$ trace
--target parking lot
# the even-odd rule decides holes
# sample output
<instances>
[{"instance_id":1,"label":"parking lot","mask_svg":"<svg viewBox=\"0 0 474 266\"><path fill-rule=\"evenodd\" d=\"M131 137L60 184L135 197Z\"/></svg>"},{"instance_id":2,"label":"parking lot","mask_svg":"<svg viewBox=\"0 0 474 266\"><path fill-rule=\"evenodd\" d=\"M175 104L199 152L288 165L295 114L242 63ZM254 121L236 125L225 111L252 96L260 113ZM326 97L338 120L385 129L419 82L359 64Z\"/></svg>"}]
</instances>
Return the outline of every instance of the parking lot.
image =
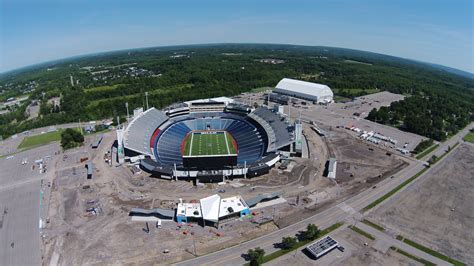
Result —
<instances>
[{"instance_id":1,"label":"parking lot","mask_svg":"<svg viewBox=\"0 0 474 266\"><path fill-rule=\"evenodd\" d=\"M330 129L334 127L345 128L355 127L368 132L373 131L397 141L396 145L385 142L378 144L388 149L403 148L409 151L413 150L424 137L412 133L406 132L390 126L380 124L364 119L373 108L379 108L382 106L389 106L391 102L402 100L404 96L386 92L382 92L363 96L357 98L353 101L345 103L334 103L327 106L321 105L295 105L298 107L292 107L292 117L297 117L300 110L302 119L316 122L321 129ZM358 137L361 133L348 130L354 137ZM285 108L286 112L288 112L288 107Z\"/></svg>"},{"instance_id":2,"label":"parking lot","mask_svg":"<svg viewBox=\"0 0 474 266\"><path fill-rule=\"evenodd\" d=\"M32 150L16 154L10 157L0 158L0 209L1 213L0 228L0 265L41 265L40 233L40 217L44 220L47 206L47 202L42 201L46 198L44 193L49 193L45 182L43 182L43 189L41 180L47 180L51 177L51 173L48 169L54 165L56 157L54 154L59 149L58 144L52 144ZM40 171L40 163L34 163L42 161L41 174Z\"/></svg>"}]
</instances>

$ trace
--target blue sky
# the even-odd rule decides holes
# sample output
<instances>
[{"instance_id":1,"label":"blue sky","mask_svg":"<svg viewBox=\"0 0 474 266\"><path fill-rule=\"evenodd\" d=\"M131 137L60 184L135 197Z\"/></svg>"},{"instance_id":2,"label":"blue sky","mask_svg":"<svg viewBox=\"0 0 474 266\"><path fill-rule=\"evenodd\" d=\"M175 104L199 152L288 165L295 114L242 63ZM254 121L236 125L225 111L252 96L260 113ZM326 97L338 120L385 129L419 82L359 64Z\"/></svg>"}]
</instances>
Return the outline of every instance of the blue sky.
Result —
<instances>
[{"instance_id":1,"label":"blue sky","mask_svg":"<svg viewBox=\"0 0 474 266\"><path fill-rule=\"evenodd\" d=\"M473 52L474 41L473 32L473 0L410 0L373 0L269 1L244 0L240 1L216 1L200 0L191 1L171 0L167 1L73 0L0 0L0 72L36 63L77 55L120 49L181 44L237 42L266 43L279 43L333 46L371 51L450 66L474 73Z\"/></svg>"}]
</instances>

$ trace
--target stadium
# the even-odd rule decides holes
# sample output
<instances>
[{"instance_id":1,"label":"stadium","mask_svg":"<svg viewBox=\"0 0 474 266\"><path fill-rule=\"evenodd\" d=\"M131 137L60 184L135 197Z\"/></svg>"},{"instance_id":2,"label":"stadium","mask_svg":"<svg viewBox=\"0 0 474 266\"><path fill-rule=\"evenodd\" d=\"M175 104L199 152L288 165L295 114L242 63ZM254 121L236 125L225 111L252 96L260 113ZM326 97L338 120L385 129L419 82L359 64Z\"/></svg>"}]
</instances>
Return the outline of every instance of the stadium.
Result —
<instances>
[{"instance_id":1,"label":"stadium","mask_svg":"<svg viewBox=\"0 0 474 266\"><path fill-rule=\"evenodd\" d=\"M126 128L117 131L118 146L119 150L123 149L125 158L140 158L140 168L150 173L154 176L169 179L184 179L202 182L219 182L229 178L248 178L268 173L272 166L279 161L282 153L291 151L292 145L295 141L294 126L290 125L283 114L265 107L254 108L225 97L209 99L203 99L175 104L162 110L151 108L145 111L139 109L134 111L134 116Z\"/></svg>"}]
</instances>

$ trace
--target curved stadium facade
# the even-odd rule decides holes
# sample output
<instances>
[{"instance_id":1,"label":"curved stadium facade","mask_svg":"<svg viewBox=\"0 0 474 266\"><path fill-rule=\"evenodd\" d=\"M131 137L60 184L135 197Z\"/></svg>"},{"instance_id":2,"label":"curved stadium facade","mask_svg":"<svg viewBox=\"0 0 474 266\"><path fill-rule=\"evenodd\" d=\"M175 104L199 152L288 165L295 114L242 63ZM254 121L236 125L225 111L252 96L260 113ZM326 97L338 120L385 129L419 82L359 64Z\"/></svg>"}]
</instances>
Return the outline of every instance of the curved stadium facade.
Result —
<instances>
[{"instance_id":1,"label":"curved stadium facade","mask_svg":"<svg viewBox=\"0 0 474 266\"><path fill-rule=\"evenodd\" d=\"M192 101L173 105L160 111L154 108L149 109L136 115L126 128L124 134L123 143L127 153L141 154L146 157L140 161L141 169L163 178L196 179L203 181L222 181L224 177L252 177L267 173L274 164L280 159L279 150L287 147L294 142L293 129L281 115L265 107L260 107L255 109L243 104L235 103L231 98L218 98Z\"/></svg>"}]
</instances>

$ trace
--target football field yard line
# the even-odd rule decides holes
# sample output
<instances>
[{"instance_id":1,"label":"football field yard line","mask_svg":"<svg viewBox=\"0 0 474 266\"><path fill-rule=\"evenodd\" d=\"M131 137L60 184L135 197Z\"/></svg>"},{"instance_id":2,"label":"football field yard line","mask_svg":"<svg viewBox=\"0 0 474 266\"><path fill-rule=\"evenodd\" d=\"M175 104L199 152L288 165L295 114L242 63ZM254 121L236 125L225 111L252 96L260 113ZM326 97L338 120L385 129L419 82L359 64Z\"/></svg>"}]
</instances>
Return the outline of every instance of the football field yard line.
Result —
<instances>
[{"instance_id":1,"label":"football field yard line","mask_svg":"<svg viewBox=\"0 0 474 266\"><path fill-rule=\"evenodd\" d=\"M214 142L216 145L214 146L216 146L212 152L214 153L212 154L216 154L220 153L220 149L219 140L218 134L212 134L214 135L214 139L215 139L212 144L213 147L214 145L213 146Z\"/></svg>"},{"instance_id":2,"label":"football field yard line","mask_svg":"<svg viewBox=\"0 0 474 266\"><path fill-rule=\"evenodd\" d=\"M191 138L189 148L189 156L193 155L192 154L193 142L194 132L191 132Z\"/></svg>"},{"instance_id":3,"label":"football field yard line","mask_svg":"<svg viewBox=\"0 0 474 266\"><path fill-rule=\"evenodd\" d=\"M229 146L227 137L227 133L225 131L224 133L225 141L227 149L227 154L230 154Z\"/></svg>"}]
</instances>

